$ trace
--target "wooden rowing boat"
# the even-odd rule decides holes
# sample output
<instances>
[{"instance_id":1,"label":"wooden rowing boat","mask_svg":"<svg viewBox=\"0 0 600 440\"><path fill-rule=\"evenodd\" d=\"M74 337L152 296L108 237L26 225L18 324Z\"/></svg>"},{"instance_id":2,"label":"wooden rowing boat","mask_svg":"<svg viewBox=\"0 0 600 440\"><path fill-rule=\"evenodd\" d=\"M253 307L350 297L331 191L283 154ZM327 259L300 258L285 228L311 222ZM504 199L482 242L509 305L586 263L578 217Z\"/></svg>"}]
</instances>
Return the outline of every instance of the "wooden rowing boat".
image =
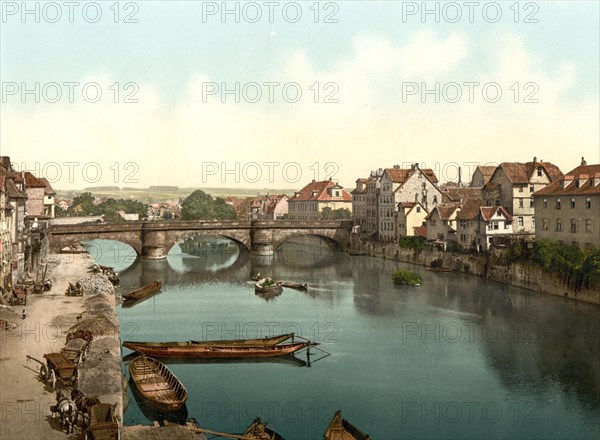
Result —
<instances>
[{"instance_id":1,"label":"wooden rowing boat","mask_svg":"<svg viewBox=\"0 0 600 440\"><path fill-rule=\"evenodd\" d=\"M437 272L451 272L452 269L451 268L443 267L426 267L427 272L428 271Z\"/></svg>"},{"instance_id":2,"label":"wooden rowing boat","mask_svg":"<svg viewBox=\"0 0 600 440\"><path fill-rule=\"evenodd\" d=\"M346 420L342 418L341 411L338 410L335 414L324 434L324 440L370 440L369 436Z\"/></svg>"},{"instance_id":3,"label":"wooden rowing boat","mask_svg":"<svg viewBox=\"0 0 600 440\"><path fill-rule=\"evenodd\" d=\"M308 284L306 283L300 283L284 281L278 281L277 283L283 287L304 291L308 289Z\"/></svg>"},{"instance_id":4,"label":"wooden rowing boat","mask_svg":"<svg viewBox=\"0 0 600 440\"><path fill-rule=\"evenodd\" d=\"M160 281L155 281L143 287L138 289L122 295L123 298L127 300L132 300L136 301L149 296L157 292L161 289L161 285L162 285Z\"/></svg>"},{"instance_id":5,"label":"wooden rowing boat","mask_svg":"<svg viewBox=\"0 0 600 440\"><path fill-rule=\"evenodd\" d=\"M183 406L187 399L187 392L184 386L179 380L165 365L158 361L145 355L141 355L129 364L129 370L130 376L134 382L142 397L158 410L165 412L174 412L178 410Z\"/></svg>"},{"instance_id":6,"label":"wooden rowing boat","mask_svg":"<svg viewBox=\"0 0 600 440\"><path fill-rule=\"evenodd\" d=\"M163 348L189 351L193 351L199 347L212 346L231 346L235 347L244 346L274 346L294 337L294 333L291 333L282 335L257 339L220 340L208 341L196 341L192 340L185 342L144 342L124 341L123 346L138 352L143 353L149 350L158 349L162 351Z\"/></svg>"},{"instance_id":7,"label":"wooden rowing boat","mask_svg":"<svg viewBox=\"0 0 600 440\"><path fill-rule=\"evenodd\" d=\"M242 437L246 438L249 440L284 440L284 438L279 434L267 427L266 423L262 422L261 418L256 418L253 422L244 433Z\"/></svg>"},{"instance_id":8,"label":"wooden rowing boat","mask_svg":"<svg viewBox=\"0 0 600 440\"><path fill-rule=\"evenodd\" d=\"M155 346L157 345L145 346L129 342L126 347L146 355L159 358L178 358L182 359L189 358L215 359L224 358L263 358L289 355L305 348L317 345L317 343L308 341L270 346L224 346L198 345L193 347L181 346Z\"/></svg>"}]
</instances>

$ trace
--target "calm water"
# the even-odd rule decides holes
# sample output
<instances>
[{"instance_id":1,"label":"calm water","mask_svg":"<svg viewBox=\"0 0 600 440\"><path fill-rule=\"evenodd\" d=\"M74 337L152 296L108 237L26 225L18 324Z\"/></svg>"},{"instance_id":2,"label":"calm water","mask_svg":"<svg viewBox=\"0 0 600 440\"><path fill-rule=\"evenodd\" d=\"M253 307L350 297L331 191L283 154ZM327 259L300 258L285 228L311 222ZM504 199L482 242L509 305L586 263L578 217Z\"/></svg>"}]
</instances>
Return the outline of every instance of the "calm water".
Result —
<instances>
[{"instance_id":1,"label":"calm water","mask_svg":"<svg viewBox=\"0 0 600 440\"><path fill-rule=\"evenodd\" d=\"M294 244L283 245L273 258L258 258L239 253L235 245L212 243L183 247L199 256L183 253L180 246L174 247L166 261L136 261L121 243L96 241L90 249L101 263L116 266L121 273L120 294L156 279L163 281L162 292L131 308L119 308L122 339L156 341L261 337L291 331L319 342L329 356L315 350L308 368L305 354L278 362L242 363L171 363L167 364L188 389L189 397L185 409L171 419L193 417L206 428L240 434L257 415L288 440L320 439L336 408L374 439L498 438L549 439L600 438L600 384L599 307L536 294L463 274L430 273L417 266L425 281L420 288L397 288L390 283L390 273L406 264L330 252L324 247L307 247ZM288 289L270 301L255 295L249 278L257 272L278 279L310 282L311 289L305 293ZM137 403L130 389L131 404L125 415L125 424L148 424L162 416Z\"/></svg>"}]
</instances>

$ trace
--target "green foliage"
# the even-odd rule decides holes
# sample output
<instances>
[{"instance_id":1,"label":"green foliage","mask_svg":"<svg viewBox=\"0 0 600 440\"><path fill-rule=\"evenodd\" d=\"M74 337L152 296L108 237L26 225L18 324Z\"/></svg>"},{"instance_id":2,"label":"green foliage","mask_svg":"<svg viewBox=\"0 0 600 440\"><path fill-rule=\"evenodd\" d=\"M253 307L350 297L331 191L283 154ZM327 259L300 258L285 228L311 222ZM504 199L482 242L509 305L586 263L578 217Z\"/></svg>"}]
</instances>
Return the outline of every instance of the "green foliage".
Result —
<instances>
[{"instance_id":1,"label":"green foliage","mask_svg":"<svg viewBox=\"0 0 600 440\"><path fill-rule=\"evenodd\" d=\"M351 219L352 215L350 210L346 208L340 208L333 210L328 207L324 207L321 212L321 218L324 220L336 220Z\"/></svg>"},{"instance_id":2,"label":"green foliage","mask_svg":"<svg viewBox=\"0 0 600 440\"><path fill-rule=\"evenodd\" d=\"M499 259L498 263L506 265L519 262L532 262L540 266L545 272L557 275L565 284L579 291L583 287L590 287L600 282L600 250L594 249L582 251L579 246L573 244L569 245L560 243L550 239L541 239L536 241L535 246L530 249L525 242L513 243Z\"/></svg>"},{"instance_id":3,"label":"green foliage","mask_svg":"<svg viewBox=\"0 0 600 440\"><path fill-rule=\"evenodd\" d=\"M400 236L399 239L399 246L401 247L408 248L412 249L416 251L422 251L425 247L425 241L422 237L414 236Z\"/></svg>"},{"instance_id":4,"label":"green foliage","mask_svg":"<svg viewBox=\"0 0 600 440\"><path fill-rule=\"evenodd\" d=\"M196 190L185 199L182 204L182 209L181 220L236 220L236 215L235 209L231 206L226 204L224 199L219 197L215 199L201 190Z\"/></svg>"},{"instance_id":5,"label":"green foliage","mask_svg":"<svg viewBox=\"0 0 600 440\"><path fill-rule=\"evenodd\" d=\"M403 285L414 286L422 284L422 279L421 275L417 272L406 270L400 269L392 273L391 277L394 284L399 285Z\"/></svg>"},{"instance_id":6,"label":"green foliage","mask_svg":"<svg viewBox=\"0 0 600 440\"><path fill-rule=\"evenodd\" d=\"M164 211L162 218L165 220L170 220L174 217L171 211Z\"/></svg>"},{"instance_id":7,"label":"green foliage","mask_svg":"<svg viewBox=\"0 0 600 440\"><path fill-rule=\"evenodd\" d=\"M72 204L67 211L57 210L57 217L87 215L103 215L106 222L121 222L126 221L118 214L119 210L129 214L139 214L140 218L147 216L147 205L138 201L121 199L117 200L111 198L102 203L95 205L93 195L89 192L84 192L74 198ZM79 206L81 211L75 209Z\"/></svg>"}]
</instances>

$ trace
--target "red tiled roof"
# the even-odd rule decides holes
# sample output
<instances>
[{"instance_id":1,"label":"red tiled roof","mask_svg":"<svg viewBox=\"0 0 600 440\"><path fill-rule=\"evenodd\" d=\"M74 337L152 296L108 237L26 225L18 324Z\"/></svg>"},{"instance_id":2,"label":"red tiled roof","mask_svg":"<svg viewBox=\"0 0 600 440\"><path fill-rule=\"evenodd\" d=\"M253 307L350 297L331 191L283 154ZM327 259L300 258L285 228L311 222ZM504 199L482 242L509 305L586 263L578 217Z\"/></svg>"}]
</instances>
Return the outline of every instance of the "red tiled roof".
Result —
<instances>
[{"instance_id":1,"label":"red tiled roof","mask_svg":"<svg viewBox=\"0 0 600 440\"><path fill-rule=\"evenodd\" d=\"M476 199L481 200L482 196L482 192L481 188L467 187L446 187L442 192L442 197L444 202L452 202L463 203L470 199Z\"/></svg>"},{"instance_id":2,"label":"red tiled roof","mask_svg":"<svg viewBox=\"0 0 600 440\"><path fill-rule=\"evenodd\" d=\"M427 228L424 226L420 226L418 227L413 227L413 228L415 235L421 237L426 238L427 236Z\"/></svg>"},{"instance_id":3,"label":"red tiled roof","mask_svg":"<svg viewBox=\"0 0 600 440\"><path fill-rule=\"evenodd\" d=\"M31 173L30 172L26 172L24 173L25 183L25 188L46 188L46 184L40 179L35 176Z\"/></svg>"},{"instance_id":4,"label":"red tiled roof","mask_svg":"<svg viewBox=\"0 0 600 440\"><path fill-rule=\"evenodd\" d=\"M551 182L560 177L562 173L558 167L550 162L537 161L535 162L520 163L518 162L505 162L500 164L498 168L502 168L509 179L512 183L528 183L536 170L540 166L545 170L549 177Z\"/></svg>"},{"instance_id":5,"label":"red tiled roof","mask_svg":"<svg viewBox=\"0 0 600 440\"><path fill-rule=\"evenodd\" d=\"M480 207L482 203L481 199L467 199L462 205L461 209L457 215L457 218L463 220L470 220L474 219L478 217L480 211Z\"/></svg>"},{"instance_id":6,"label":"red tiled roof","mask_svg":"<svg viewBox=\"0 0 600 440\"><path fill-rule=\"evenodd\" d=\"M329 188L338 186L342 193L341 201L352 201L352 196L335 182L331 180L325 181L314 181L308 184L292 197L288 200L293 201L327 201L340 200L340 198L331 197L327 191Z\"/></svg>"},{"instance_id":7,"label":"red tiled roof","mask_svg":"<svg viewBox=\"0 0 600 440\"><path fill-rule=\"evenodd\" d=\"M390 177L393 183L398 183L403 184L416 172L420 170L426 178L435 184L439 181L432 169L422 169L417 167L415 168L402 169L400 168L390 168L384 169Z\"/></svg>"},{"instance_id":8,"label":"red tiled roof","mask_svg":"<svg viewBox=\"0 0 600 440\"><path fill-rule=\"evenodd\" d=\"M480 207L480 211L482 218L486 221L490 221L497 212L501 211L508 220L512 221L513 217L507 210L504 206L484 206Z\"/></svg>"},{"instance_id":9,"label":"red tiled roof","mask_svg":"<svg viewBox=\"0 0 600 440\"><path fill-rule=\"evenodd\" d=\"M459 208L459 205L455 203L450 203L446 204L439 204L435 207L431 211L426 218L428 219L432 216L435 211L437 211L439 216L441 220L449 220L454 212Z\"/></svg>"},{"instance_id":10,"label":"red tiled roof","mask_svg":"<svg viewBox=\"0 0 600 440\"><path fill-rule=\"evenodd\" d=\"M27 196L20 191L19 191L14 182L12 179L6 179L5 184L6 189L8 197L11 198L27 198Z\"/></svg>"},{"instance_id":11,"label":"red tiled roof","mask_svg":"<svg viewBox=\"0 0 600 440\"><path fill-rule=\"evenodd\" d=\"M38 180L40 180L44 183L45 187L45 195L55 195L56 193L49 182L46 178L41 178Z\"/></svg>"},{"instance_id":12,"label":"red tiled roof","mask_svg":"<svg viewBox=\"0 0 600 440\"><path fill-rule=\"evenodd\" d=\"M600 164L594 165L581 165L572 170L564 176L534 193L534 196L559 195L600 195ZM585 179L585 183L577 187L577 181ZM591 177L594 181L594 186L591 185Z\"/></svg>"}]
</instances>

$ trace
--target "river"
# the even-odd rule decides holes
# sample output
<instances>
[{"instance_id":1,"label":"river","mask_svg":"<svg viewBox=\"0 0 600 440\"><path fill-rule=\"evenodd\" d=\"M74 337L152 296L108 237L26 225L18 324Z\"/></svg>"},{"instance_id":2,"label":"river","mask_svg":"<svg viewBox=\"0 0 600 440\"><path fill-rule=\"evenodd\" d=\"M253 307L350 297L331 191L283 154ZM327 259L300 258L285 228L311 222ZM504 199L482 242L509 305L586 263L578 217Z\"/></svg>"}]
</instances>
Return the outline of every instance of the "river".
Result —
<instances>
[{"instance_id":1,"label":"river","mask_svg":"<svg viewBox=\"0 0 600 440\"><path fill-rule=\"evenodd\" d=\"M322 242L306 245L285 242L272 257L253 257L239 251L235 243L222 239L192 241L174 247L165 261L136 260L132 249L120 243L99 240L89 243L88 250L100 263L114 266L122 275L118 295L158 279L164 283L160 293L130 308L118 307L122 340L176 341L264 337L291 331L322 344L307 357L304 353L277 362L167 363L190 393L185 408L171 419L195 418L202 427L239 434L258 416L288 440L320 439L336 409L341 409L344 417L376 439L471 439L492 438L531 439L600 438L600 365L599 324L600 310L597 306L531 292L460 273L431 273L417 266L424 279L421 287L395 287L390 280L391 272L408 264L332 251ZM310 283L308 293L287 289L279 296L268 300L255 294L250 278L258 272L274 278ZM130 388L131 403L125 414L125 424L148 424L162 416L137 402Z\"/></svg>"}]
</instances>

